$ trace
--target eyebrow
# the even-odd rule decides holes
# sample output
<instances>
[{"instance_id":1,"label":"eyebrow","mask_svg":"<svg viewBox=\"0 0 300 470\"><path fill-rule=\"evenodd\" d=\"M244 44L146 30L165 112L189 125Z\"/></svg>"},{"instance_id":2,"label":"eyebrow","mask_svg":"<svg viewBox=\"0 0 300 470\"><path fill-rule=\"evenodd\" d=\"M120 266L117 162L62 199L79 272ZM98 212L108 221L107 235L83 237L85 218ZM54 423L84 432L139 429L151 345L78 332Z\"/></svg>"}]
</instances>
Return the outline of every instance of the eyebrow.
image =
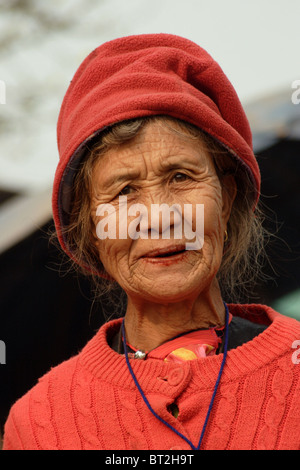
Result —
<instances>
[{"instance_id":1,"label":"eyebrow","mask_svg":"<svg viewBox=\"0 0 300 470\"><path fill-rule=\"evenodd\" d=\"M140 173L139 171L129 169L125 172L121 172L118 174L111 175L106 179L104 180L103 185L103 186L108 188L112 186L114 184L119 184L125 181L130 180L137 179Z\"/></svg>"},{"instance_id":2,"label":"eyebrow","mask_svg":"<svg viewBox=\"0 0 300 470\"><path fill-rule=\"evenodd\" d=\"M193 159L194 158L190 158L184 157L186 158L177 157L173 157L175 158L171 158L161 161L161 165L164 170L181 168L186 165L195 167L196 166L197 166L200 161L198 162Z\"/></svg>"},{"instance_id":3,"label":"eyebrow","mask_svg":"<svg viewBox=\"0 0 300 470\"><path fill-rule=\"evenodd\" d=\"M125 181L137 179L140 175L140 172L138 170L128 169L123 172L122 170L119 174L111 175L103 181L103 187L108 188L115 184L120 184ZM194 167L198 164L190 159L183 159L179 157L169 158L161 161L161 166L163 170L178 169L182 168L185 165L189 165Z\"/></svg>"}]
</instances>

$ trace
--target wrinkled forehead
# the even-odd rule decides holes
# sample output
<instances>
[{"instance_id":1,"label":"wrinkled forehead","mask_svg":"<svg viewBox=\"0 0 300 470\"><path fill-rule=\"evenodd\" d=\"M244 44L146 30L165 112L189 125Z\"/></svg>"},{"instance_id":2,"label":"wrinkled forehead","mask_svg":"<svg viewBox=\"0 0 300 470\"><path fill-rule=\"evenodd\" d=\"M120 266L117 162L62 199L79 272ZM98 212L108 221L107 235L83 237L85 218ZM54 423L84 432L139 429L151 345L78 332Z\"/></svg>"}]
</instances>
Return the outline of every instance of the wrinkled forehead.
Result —
<instances>
[{"instance_id":1,"label":"wrinkled forehead","mask_svg":"<svg viewBox=\"0 0 300 470\"><path fill-rule=\"evenodd\" d=\"M113 172L120 174L126 174L134 178L140 171L166 171L188 167L198 167L213 168L213 160L209 147L206 143L201 135L193 136L174 122L174 128L171 128L163 123L147 123L143 129L133 138L119 145L113 145L100 155L96 160L94 166L94 174L97 173L105 180L113 180Z\"/></svg>"}]
</instances>

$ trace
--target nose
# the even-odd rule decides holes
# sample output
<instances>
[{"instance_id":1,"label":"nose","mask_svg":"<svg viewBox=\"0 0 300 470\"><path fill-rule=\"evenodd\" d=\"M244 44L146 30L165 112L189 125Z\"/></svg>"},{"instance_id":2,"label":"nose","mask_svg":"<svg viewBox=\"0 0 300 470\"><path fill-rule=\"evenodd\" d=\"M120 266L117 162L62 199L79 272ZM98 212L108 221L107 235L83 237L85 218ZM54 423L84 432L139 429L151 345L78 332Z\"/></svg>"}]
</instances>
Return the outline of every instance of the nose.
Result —
<instances>
[{"instance_id":1,"label":"nose","mask_svg":"<svg viewBox=\"0 0 300 470\"><path fill-rule=\"evenodd\" d=\"M156 204L152 203L147 207L142 205L139 220L139 232L141 238L162 239L185 239L185 245L187 250L198 250L203 247L204 239L204 204L198 204L194 207L189 204L183 204L183 206L177 203L169 205L166 203Z\"/></svg>"},{"instance_id":2,"label":"nose","mask_svg":"<svg viewBox=\"0 0 300 470\"><path fill-rule=\"evenodd\" d=\"M172 203L168 204L167 202L155 203L149 198L142 203L138 203L130 205L127 213L127 202L123 201L122 210L119 215L119 223L125 230L124 234L126 239L127 228L128 226L128 236L132 239L142 238L143 239L186 239L186 250L197 250L202 248L204 240L204 208L203 204L198 204L193 208L191 204L186 204ZM120 238L125 238L120 235L121 228L119 234ZM122 196L122 199L126 198L126 196Z\"/></svg>"},{"instance_id":3,"label":"nose","mask_svg":"<svg viewBox=\"0 0 300 470\"><path fill-rule=\"evenodd\" d=\"M128 211L128 215L130 219L135 218L128 224L128 233L131 238L137 238L134 233L138 233L140 238L165 239L169 239L173 238L177 239L181 239L183 234L182 230L183 214L181 205L177 203L169 203L165 201L155 202L152 196L143 199L143 203L139 203L129 206Z\"/></svg>"},{"instance_id":4,"label":"nose","mask_svg":"<svg viewBox=\"0 0 300 470\"><path fill-rule=\"evenodd\" d=\"M171 205L164 203L159 204L151 204L150 217L150 222L148 225L148 232L150 229L151 238L156 239L162 238L163 239L171 239L171 229L172 231L172 238L178 239L182 239L182 212L181 205L175 203Z\"/></svg>"}]
</instances>

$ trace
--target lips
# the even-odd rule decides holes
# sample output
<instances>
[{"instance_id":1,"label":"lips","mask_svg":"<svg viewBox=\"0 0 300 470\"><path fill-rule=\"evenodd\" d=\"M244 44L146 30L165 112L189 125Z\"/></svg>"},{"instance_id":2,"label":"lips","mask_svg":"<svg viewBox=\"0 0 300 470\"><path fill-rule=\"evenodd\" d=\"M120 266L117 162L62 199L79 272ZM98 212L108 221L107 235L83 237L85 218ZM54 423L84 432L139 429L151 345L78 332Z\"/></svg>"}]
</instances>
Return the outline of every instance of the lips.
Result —
<instances>
[{"instance_id":1,"label":"lips","mask_svg":"<svg viewBox=\"0 0 300 470\"><path fill-rule=\"evenodd\" d=\"M172 245L172 246L156 249L146 253L146 254L141 257L146 258L169 258L173 256L181 254L185 252L185 245L181 245L177 246Z\"/></svg>"}]
</instances>

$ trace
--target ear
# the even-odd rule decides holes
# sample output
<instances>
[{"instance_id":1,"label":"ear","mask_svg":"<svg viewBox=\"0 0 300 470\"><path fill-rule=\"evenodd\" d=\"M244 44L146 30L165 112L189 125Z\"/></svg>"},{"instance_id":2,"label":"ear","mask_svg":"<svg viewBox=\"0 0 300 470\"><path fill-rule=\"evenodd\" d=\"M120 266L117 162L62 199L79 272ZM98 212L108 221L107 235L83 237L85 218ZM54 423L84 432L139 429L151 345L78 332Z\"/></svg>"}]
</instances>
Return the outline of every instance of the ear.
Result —
<instances>
[{"instance_id":1,"label":"ear","mask_svg":"<svg viewBox=\"0 0 300 470\"><path fill-rule=\"evenodd\" d=\"M222 210L222 214L224 225L226 226L231 214L232 206L236 196L237 192L237 187L235 179L233 175L224 175L221 182L222 186L222 197L223 203Z\"/></svg>"}]
</instances>

